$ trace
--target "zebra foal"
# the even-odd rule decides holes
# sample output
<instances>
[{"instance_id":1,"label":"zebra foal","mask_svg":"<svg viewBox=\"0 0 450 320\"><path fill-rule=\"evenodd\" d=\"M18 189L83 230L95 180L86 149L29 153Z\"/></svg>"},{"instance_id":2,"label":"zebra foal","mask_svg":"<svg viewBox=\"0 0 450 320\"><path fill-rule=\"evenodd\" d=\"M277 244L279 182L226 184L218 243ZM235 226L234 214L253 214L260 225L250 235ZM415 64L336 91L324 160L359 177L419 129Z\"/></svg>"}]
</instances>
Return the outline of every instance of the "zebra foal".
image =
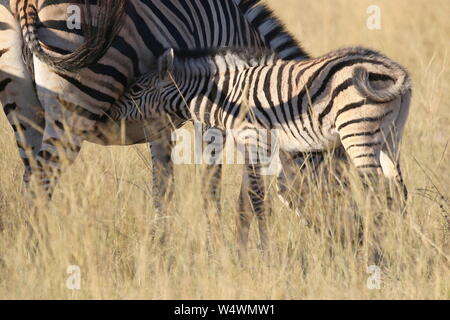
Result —
<instances>
[{"instance_id":1,"label":"zebra foal","mask_svg":"<svg viewBox=\"0 0 450 320\"><path fill-rule=\"evenodd\" d=\"M232 131L236 142L247 146L247 150L262 149L270 147L260 135L261 130L276 130L280 149L289 152L315 152L343 146L348 157L363 175L383 175L394 181L401 190L402 197L407 197L407 191L402 179L399 163L399 146L409 110L411 91L410 79L406 70L386 57L374 51L358 47L338 50L318 58L301 61L284 61L277 58L273 52L257 49L229 48L206 52L180 52L175 54L173 49L168 49L159 59L159 71L149 74L138 80L136 90L131 90L111 109L110 116L115 119L140 121L159 115L168 115L177 121L197 121L209 126ZM251 158L250 152L246 152L245 196L240 198L249 200L247 204L241 203L239 230L240 243L244 249L247 245L251 216L245 205L249 206L257 216L262 247L266 247L268 243L267 227L264 209L264 189L261 171L263 167L258 159Z\"/></svg>"}]
</instances>

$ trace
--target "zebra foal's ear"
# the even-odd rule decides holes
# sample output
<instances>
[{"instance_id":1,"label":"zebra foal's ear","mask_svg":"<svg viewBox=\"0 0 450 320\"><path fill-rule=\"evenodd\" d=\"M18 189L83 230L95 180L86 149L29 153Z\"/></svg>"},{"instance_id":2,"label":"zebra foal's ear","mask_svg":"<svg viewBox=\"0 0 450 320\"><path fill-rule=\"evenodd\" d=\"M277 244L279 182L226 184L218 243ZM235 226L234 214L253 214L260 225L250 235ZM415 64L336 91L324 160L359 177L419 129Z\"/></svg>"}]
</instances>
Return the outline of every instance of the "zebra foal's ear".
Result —
<instances>
[{"instance_id":1,"label":"zebra foal's ear","mask_svg":"<svg viewBox=\"0 0 450 320\"><path fill-rule=\"evenodd\" d=\"M173 72L174 58L174 52L173 48L169 48L171 49L166 50L163 54L159 59L158 63L158 67L159 77L161 81L165 81L169 80L169 73Z\"/></svg>"}]
</instances>

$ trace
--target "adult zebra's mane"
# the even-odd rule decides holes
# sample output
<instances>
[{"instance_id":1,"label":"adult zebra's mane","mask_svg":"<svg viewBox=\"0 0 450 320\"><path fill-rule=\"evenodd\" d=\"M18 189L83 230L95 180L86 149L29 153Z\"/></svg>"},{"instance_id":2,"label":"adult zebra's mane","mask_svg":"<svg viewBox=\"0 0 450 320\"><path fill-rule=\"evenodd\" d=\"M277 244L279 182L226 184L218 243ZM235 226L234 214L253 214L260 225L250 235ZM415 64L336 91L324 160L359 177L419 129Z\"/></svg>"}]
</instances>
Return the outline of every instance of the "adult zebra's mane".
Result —
<instances>
[{"instance_id":1,"label":"adult zebra's mane","mask_svg":"<svg viewBox=\"0 0 450 320\"><path fill-rule=\"evenodd\" d=\"M281 50L287 48L293 48L289 55L280 57L287 60L296 59L307 59L311 56L304 50L300 44L287 29L281 21L267 5L263 3L263 0L234 0L245 17L250 20L250 22L259 32L267 47L272 47L271 43L276 39L276 41L280 41L280 34L283 39L283 46L276 49Z\"/></svg>"}]
</instances>

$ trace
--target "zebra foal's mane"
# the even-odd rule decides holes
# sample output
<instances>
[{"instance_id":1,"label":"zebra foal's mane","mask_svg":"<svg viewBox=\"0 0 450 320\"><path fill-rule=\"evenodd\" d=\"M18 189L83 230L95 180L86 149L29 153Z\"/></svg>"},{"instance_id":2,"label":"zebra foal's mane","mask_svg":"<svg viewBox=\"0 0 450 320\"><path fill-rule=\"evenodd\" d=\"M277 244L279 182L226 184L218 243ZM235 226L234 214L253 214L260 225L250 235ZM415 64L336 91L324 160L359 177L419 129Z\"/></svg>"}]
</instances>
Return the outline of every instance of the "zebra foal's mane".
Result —
<instances>
[{"instance_id":1,"label":"zebra foal's mane","mask_svg":"<svg viewBox=\"0 0 450 320\"><path fill-rule=\"evenodd\" d=\"M190 50L180 50L168 49L159 59L159 71L161 75L167 72L182 73L192 76L210 76L230 70L240 70L252 67L269 65L282 60L278 58L276 53L270 49L257 47L244 48L240 47L224 47L220 48L214 48ZM173 59L173 64L169 63L169 70L164 70L167 66L167 59ZM169 58L171 54L173 58Z\"/></svg>"}]
</instances>

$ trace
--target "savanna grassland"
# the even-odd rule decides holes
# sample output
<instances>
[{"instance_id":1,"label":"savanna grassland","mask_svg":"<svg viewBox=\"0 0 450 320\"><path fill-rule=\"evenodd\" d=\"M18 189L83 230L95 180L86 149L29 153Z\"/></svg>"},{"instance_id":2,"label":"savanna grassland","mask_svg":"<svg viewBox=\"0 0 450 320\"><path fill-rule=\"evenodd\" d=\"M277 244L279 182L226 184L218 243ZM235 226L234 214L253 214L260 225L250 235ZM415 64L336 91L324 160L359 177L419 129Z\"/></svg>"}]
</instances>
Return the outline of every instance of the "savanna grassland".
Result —
<instances>
[{"instance_id":1,"label":"savanna grassland","mask_svg":"<svg viewBox=\"0 0 450 320\"><path fill-rule=\"evenodd\" d=\"M402 169L410 194L406 216L386 208L386 204L362 191L352 169L347 170L352 187L348 190L319 178L303 194L302 211L314 224L308 227L270 192L273 211L270 217L271 250L264 257L257 248L257 228L252 228L249 252L244 264L238 259L236 236L236 206L241 170L240 166L224 166L222 228L212 227L210 233L201 198L202 194L201 166L185 165L176 167L176 195L164 220L170 231L163 243L150 237L155 218L151 195L150 155L146 146L126 147L100 147L87 143L75 164L66 171L49 206L38 203L36 208L29 208L23 198L21 180L23 169L15 144L12 130L3 114L0 119L0 298L5 299L107 299L322 299L450 299L450 145L450 45L449 0L273 0L267 1L309 53L319 55L340 47L362 45L379 50L410 70L414 86L411 111L402 146ZM380 263L381 289L368 289L368 266L374 264L371 253L375 248L384 254ZM368 7L374 4L381 7L381 30L369 30L366 25ZM79 266L81 273L81 290L68 290L67 283L69 265ZM363 235L358 238L357 220L364 226Z\"/></svg>"}]
</instances>

